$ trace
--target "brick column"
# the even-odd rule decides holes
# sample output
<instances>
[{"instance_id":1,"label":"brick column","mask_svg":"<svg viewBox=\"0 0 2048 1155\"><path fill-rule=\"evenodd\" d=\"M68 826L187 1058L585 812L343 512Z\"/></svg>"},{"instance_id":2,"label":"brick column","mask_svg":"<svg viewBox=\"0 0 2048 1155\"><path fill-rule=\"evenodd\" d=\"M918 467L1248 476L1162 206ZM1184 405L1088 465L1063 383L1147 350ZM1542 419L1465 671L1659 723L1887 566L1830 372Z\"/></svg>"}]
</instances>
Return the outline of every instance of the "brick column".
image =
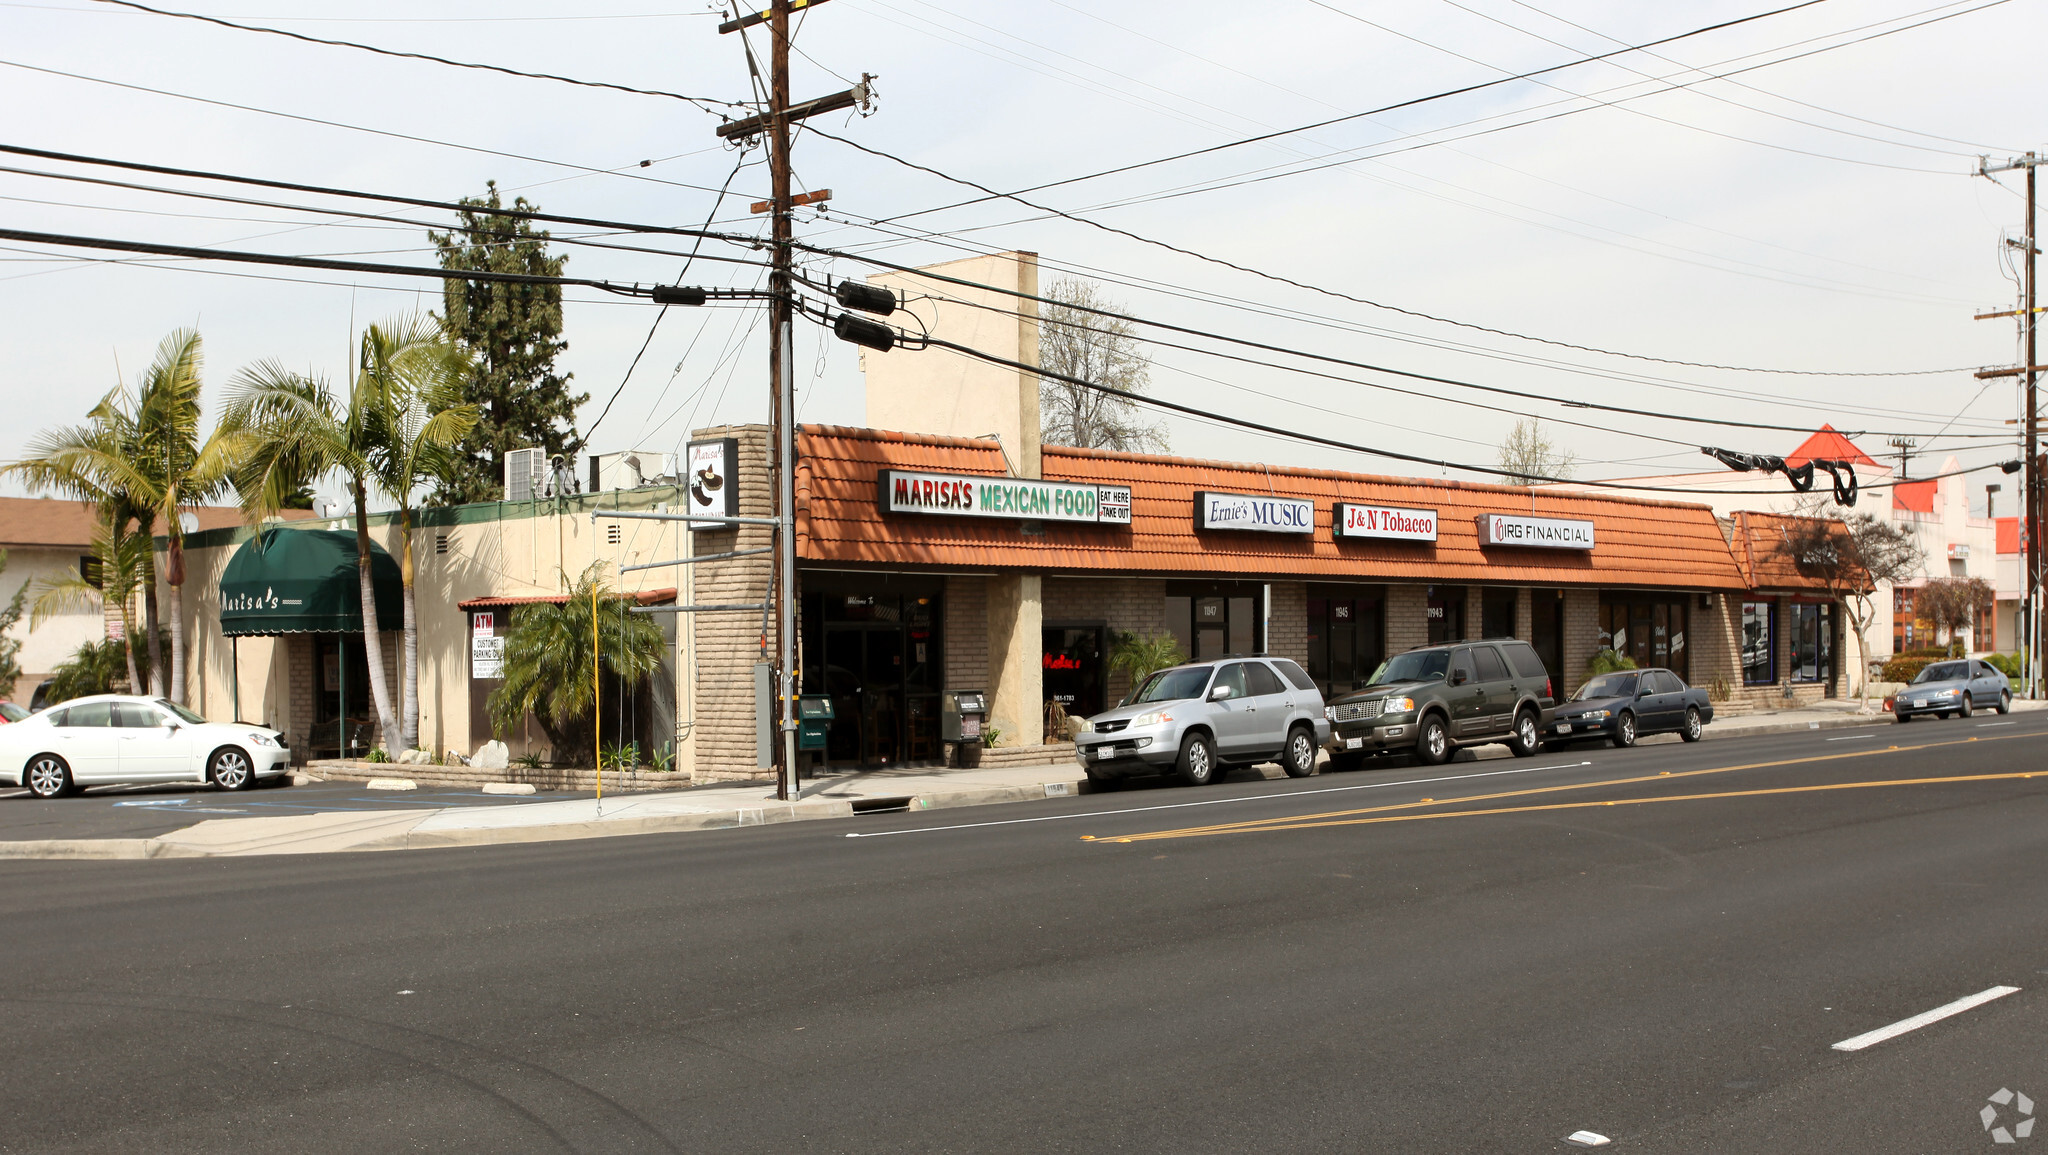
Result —
<instances>
[{"instance_id":1,"label":"brick column","mask_svg":"<svg viewBox=\"0 0 2048 1155\"><path fill-rule=\"evenodd\" d=\"M1288 658L1305 666L1307 659L1306 584L1299 582L1276 582L1271 584L1271 614L1266 642L1266 652L1274 656Z\"/></svg>"},{"instance_id":2,"label":"brick column","mask_svg":"<svg viewBox=\"0 0 2048 1155\"><path fill-rule=\"evenodd\" d=\"M1390 656L1427 643L1428 635L1426 586L1417 585L1390 585L1387 589L1385 605L1385 636L1387 652Z\"/></svg>"},{"instance_id":3,"label":"brick column","mask_svg":"<svg viewBox=\"0 0 2048 1155\"><path fill-rule=\"evenodd\" d=\"M1516 600L1514 636L1525 641L1533 641L1533 596L1530 588L1524 587L1517 590Z\"/></svg>"},{"instance_id":4,"label":"brick column","mask_svg":"<svg viewBox=\"0 0 2048 1155\"><path fill-rule=\"evenodd\" d=\"M1464 638L1467 640L1476 640L1484 637L1484 587L1472 586L1465 589Z\"/></svg>"},{"instance_id":5,"label":"brick column","mask_svg":"<svg viewBox=\"0 0 2048 1155\"><path fill-rule=\"evenodd\" d=\"M1586 666L1599 647L1599 592L1591 589L1567 589L1565 595L1563 650L1565 668L1561 674L1560 697L1566 696L1584 680Z\"/></svg>"}]
</instances>

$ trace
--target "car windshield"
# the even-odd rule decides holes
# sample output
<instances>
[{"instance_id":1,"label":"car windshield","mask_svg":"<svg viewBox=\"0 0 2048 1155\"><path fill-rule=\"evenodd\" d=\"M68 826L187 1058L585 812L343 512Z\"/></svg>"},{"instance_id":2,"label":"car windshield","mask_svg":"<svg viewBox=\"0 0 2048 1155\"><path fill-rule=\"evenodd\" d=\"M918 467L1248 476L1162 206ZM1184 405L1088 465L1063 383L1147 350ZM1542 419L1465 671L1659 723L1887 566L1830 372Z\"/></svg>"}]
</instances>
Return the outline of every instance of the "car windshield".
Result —
<instances>
[{"instance_id":1,"label":"car windshield","mask_svg":"<svg viewBox=\"0 0 2048 1155\"><path fill-rule=\"evenodd\" d=\"M1199 698L1209 679L1212 668L1204 666L1162 671L1151 676L1129 702L1135 704L1181 700Z\"/></svg>"},{"instance_id":2,"label":"car windshield","mask_svg":"<svg viewBox=\"0 0 2048 1155\"><path fill-rule=\"evenodd\" d=\"M202 724L206 721L204 717L181 705L166 699L156 699L155 704L171 712L183 721L189 724Z\"/></svg>"},{"instance_id":3,"label":"car windshield","mask_svg":"<svg viewBox=\"0 0 2048 1155\"><path fill-rule=\"evenodd\" d=\"M1593 678L1583 685L1572 700L1586 700L1615 697L1633 697L1637 693L1638 675L1634 673L1611 673Z\"/></svg>"},{"instance_id":4,"label":"car windshield","mask_svg":"<svg viewBox=\"0 0 2048 1155\"><path fill-rule=\"evenodd\" d=\"M1449 664L1449 653L1443 649L1400 654L1382 663L1369 681L1368 685L1382 685L1442 679Z\"/></svg>"},{"instance_id":5,"label":"car windshield","mask_svg":"<svg viewBox=\"0 0 2048 1155\"><path fill-rule=\"evenodd\" d=\"M1914 684L1955 680L1963 680L1968 678L1968 666L1964 663L1954 662L1931 665L1924 668L1914 680Z\"/></svg>"},{"instance_id":6,"label":"car windshield","mask_svg":"<svg viewBox=\"0 0 2048 1155\"><path fill-rule=\"evenodd\" d=\"M29 716L29 711L15 703L7 702L0 702L0 717L4 717L9 722L19 721Z\"/></svg>"}]
</instances>

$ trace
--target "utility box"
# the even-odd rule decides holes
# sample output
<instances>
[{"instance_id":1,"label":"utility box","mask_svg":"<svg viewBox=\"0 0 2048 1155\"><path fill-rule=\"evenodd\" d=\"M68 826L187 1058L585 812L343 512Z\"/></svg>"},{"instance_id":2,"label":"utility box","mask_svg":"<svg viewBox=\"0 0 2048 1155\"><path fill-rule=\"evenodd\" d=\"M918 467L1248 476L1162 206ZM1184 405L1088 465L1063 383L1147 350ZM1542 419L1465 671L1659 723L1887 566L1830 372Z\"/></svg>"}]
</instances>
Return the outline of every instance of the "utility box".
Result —
<instances>
[{"instance_id":1,"label":"utility box","mask_svg":"<svg viewBox=\"0 0 2048 1155\"><path fill-rule=\"evenodd\" d=\"M971 767L979 765L987 712L986 694L977 690L957 690L944 693L941 702L941 741L953 744L953 764L957 767Z\"/></svg>"},{"instance_id":2,"label":"utility box","mask_svg":"<svg viewBox=\"0 0 2048 1155\"><path fill-rule=\"evenodd\" d=\"M804 695L799 698L798 719L799 724L798 747L800 751L826 751L830 724L836 715L830 698L823 695Z\"/></svg>"}]
</instances>

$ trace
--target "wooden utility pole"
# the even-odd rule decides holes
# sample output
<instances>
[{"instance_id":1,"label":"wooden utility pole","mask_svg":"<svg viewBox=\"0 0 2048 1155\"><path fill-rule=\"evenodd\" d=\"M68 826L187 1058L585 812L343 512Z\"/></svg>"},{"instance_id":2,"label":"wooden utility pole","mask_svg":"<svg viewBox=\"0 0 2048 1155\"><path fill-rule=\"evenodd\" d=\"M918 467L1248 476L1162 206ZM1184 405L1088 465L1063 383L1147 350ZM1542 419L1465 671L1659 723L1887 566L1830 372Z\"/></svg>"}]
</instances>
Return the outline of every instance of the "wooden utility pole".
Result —
<instances>
[{"instance_id":1,"label":"wooden utility pole","mask_svg":"<svg viewBox=\"0 0 2048 1155\"><path fill-rule=\"evenodd\" d=\"M2036 347L2038 240L2036 222L2036 170L2041 159L2035 152L1996 165L1980 159L1979 175L2024 168L2026 184L2026 225L2021 244L2025 258L2020 310L2023 337L2022 366L2016 375L2024 375L2024 481L2021 520L2026 571L2025 626L2027 664L2024 688L2029 697L2038 696L2042 681L2040 649L2041 621L2043 479L2038 444L2037 378L2040 367Z\"/></svg>"},{"instance_id":2,"label":"wooden utility pole","mask_svg":"<svg viewBox=\"0 0 2048 1155\"><path fill-rule=\"evenodd\" d=\"M790 122L868 102L867 80L854 88L792 106L789 97L790 14L793 10L814 7L825 0L770 0L770 8L725 21L718 31L728 33L767 23L771 32L769 106L758 115L720 125L717 135L730 140L766 133L770 149L771 197L766 206L772 217L769 385L770 389L769 456L773 515L776 522L769 600L775 605L774 754L778 800L797 796L797 718L796 559L794 501L795 427L793 332L795 307ZM831 195L823 190L803 198L805 204L820 201Z\"/></svg>"}]
</instances>

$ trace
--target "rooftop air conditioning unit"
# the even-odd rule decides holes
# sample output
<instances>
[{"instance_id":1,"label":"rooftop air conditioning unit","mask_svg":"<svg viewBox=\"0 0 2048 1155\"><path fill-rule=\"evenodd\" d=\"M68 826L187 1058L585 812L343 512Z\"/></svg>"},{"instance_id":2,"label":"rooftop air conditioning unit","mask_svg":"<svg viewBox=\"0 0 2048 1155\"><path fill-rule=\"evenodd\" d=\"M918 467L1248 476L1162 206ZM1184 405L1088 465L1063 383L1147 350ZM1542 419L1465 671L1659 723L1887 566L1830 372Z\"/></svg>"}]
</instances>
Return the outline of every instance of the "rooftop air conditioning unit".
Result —
<instances>
[{"instance_id":1,"label":"rooftop air conditioning unit","mask_svg":"<svg viewBox=\"0 0 2048 1155\"><path fill-rule=\"evenodd\" d=\"M669 454L643 450L630 450L603 454L594 454L589 457L590 492L620 489L632 489L655 483L655 478L674 473Z\"/></svg>"},{"instance_id":2,"label":"rooftop air conditioning unit","mask_svg":"<svg viewBox=\"0 0 2048 1155\"><path fill-rule=\"evenodd\" d=\"M531 501L539 497L545 480L547 463L544 448L513 449L506 454L504 487L506 500L518 502Z\"/></svg>"}]
</instances>

